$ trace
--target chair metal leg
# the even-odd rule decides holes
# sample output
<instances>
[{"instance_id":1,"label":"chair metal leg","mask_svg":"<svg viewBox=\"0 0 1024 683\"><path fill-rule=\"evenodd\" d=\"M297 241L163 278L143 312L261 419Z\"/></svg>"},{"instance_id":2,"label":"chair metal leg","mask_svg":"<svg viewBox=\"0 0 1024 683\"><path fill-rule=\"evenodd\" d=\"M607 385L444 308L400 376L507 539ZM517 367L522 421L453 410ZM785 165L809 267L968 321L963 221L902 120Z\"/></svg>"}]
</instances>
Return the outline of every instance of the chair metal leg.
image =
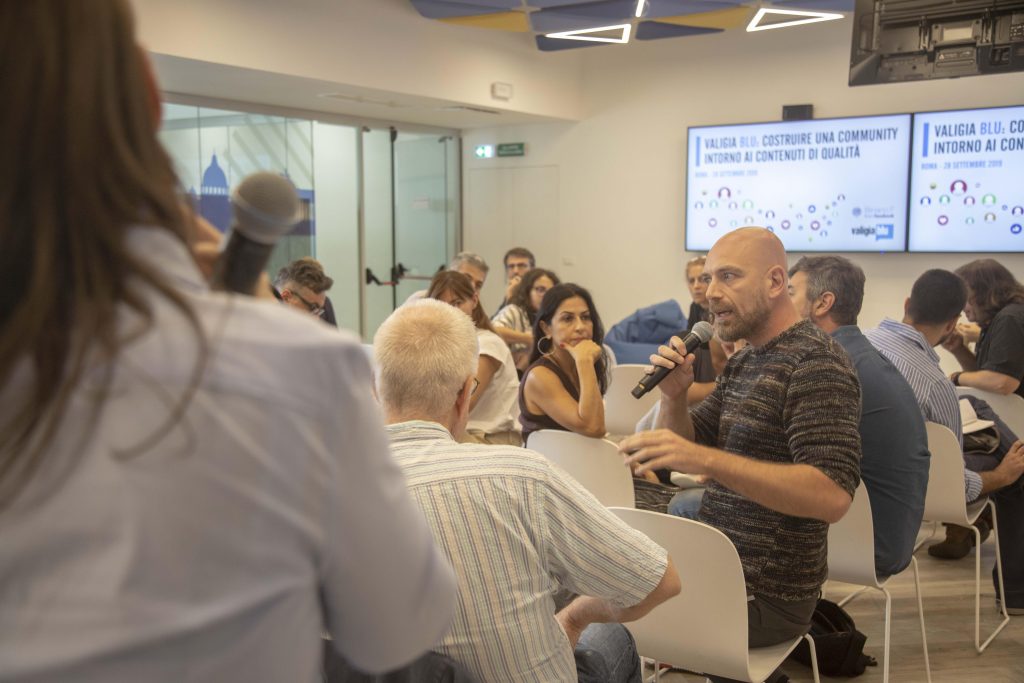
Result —
<instances>
[{"instance_id":1,"label":"chair metal leg","mask_svg":"<svg viewBox=\"0 0 1024 683\"><path fill-rule=\"evenodd\" d=\"M927 642L925 623L923 612L923 604L920 584L918 564L915 557L911 556L911 562L913 566L915 585L920 623L922 636L922 644L925 663L927 682L931 683L930 661Z\"/></svg>"},{"instance_id":2,"label":"chair metal leg","mask_svg":"<svg viewBox=\"0 0 1024 683\"><path fill-rule=\"evenodd\" d=\"M883 683L888 683L889 679L889 665L890 643L891 621L891 595L885 586L879 588L885 596L886 602L885 606L884 629L883 671Z\"/></svg>"},{"instance_id":3,"label":"chair metal leg","mask_svg":"<svg viewBox=\"0 0 1024 683\"><path fill-rule=\"evenodd\" d=\"M1004 587L996 510L994 501L989 498L988 505L991 509L993 534L995 538L995 565L1001 600L1001 608L1003 619L988 638L981 644L980 639L980 611L981 589L981 546L980 531L972 525L976 541L976 564L975 618L975 644L977 652L981 654L1001 631L1010 622L1010 617L1007 612Z\"/></svg>"},{"instance_id":4,"label":"chair metal leg","mask_svg":"<svg viewBox=\"0 0 1024 683\"><path fill-rule=\"evenodd\" d=\"M852 593L844 598L840 602L836 603L841 607L845 605L851 601L856 597L869 588L868 586L862 586L856 590Z\"/></svg>"},{"instance_id":5,"label":"chair metal leg","mask_svg":"<svg viewBox=\"0 0 1024 683\"><path fill-rule=\"evenodd\" d=\"M819 671L818 668L815 643L813 639L808 632L802 637L808 642L809 648L811 665L814 683L820 683Z\"/></svg>"}]
</instances>

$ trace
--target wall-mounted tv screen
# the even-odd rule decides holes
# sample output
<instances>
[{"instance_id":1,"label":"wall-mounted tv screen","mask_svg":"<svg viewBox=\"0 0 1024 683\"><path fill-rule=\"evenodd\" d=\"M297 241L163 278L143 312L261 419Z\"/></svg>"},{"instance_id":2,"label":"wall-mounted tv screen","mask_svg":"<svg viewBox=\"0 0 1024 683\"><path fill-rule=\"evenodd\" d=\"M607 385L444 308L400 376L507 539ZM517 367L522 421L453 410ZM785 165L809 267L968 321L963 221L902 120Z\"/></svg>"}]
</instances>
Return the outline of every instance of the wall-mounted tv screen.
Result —
<instances>
[{"instance_id":1,"label":"wall-mounted tv screen","mask_svg":"<svg viewBox=\"0 0 1024 683\"><path fill-rule=\"evenodd\" d=\"M915 114L911 175L909 246L910 251L939 252L1024 252L1024 106L1010 107Z\"/></svg>"},{"instance_id":2,"label":"wall-mounted tv screen","mask_svg":"<svg viewBox=\"0 0 1024 683\"><path fill-rule=\"evenodd\" d=\"M707 251L720 236L742 225L760 225L772 230L790 251L866 252L903 251L906 247L906 215L911 116L896 115L689 128L686 203L686 250Z\"/></svg>"}]
</instances>

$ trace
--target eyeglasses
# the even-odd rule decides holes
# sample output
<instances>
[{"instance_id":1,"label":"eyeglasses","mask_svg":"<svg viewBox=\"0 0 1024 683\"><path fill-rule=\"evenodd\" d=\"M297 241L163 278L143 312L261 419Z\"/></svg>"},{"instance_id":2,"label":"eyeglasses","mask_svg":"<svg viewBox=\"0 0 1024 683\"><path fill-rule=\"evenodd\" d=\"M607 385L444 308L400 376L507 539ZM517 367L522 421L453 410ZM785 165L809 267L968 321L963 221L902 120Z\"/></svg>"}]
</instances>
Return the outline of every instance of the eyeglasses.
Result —
<instances>
[{"instance_id":1,"label":"eyeglasses","mask_svg":"<svg viewBox=\"0 0 1024 683\"><path fill-rule=\"evenodd\" d=\"M306 308L310 314L318 317L323 315L326 309L318 305L313 302L309 301L293 290L288 290L292 296L296 297Z\"/></svg>"}]
</instances>

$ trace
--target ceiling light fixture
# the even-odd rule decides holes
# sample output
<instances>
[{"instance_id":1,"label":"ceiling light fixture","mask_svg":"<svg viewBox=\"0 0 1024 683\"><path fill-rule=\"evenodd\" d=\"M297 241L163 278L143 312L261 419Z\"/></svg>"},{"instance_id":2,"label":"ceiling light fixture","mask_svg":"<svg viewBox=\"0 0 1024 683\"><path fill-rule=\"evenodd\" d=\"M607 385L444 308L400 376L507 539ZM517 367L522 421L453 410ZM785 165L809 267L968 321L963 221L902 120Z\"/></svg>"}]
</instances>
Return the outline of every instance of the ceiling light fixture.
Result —
<instances>
[{"instance_id":1,"label":"ceiling light fixture","mask_svg":"<svg viewBox=\"0 0 1024 683\"><path fill-rule=\"evenodd\" d=\"M614 25L545 34L549 38L607 43L614 43L623 44L628 43L632 27L630 23ZM586 35L597 33L612 31L622 29L621 37L605 37Z\"/></svg>"},{"instance_id":2,"label":"ceiling light fixture","mask_svg":"<svg viewBox=\"0 0 1024 683\"><path fill-rule=\"evenodd\" d=\"M636 7L634 16L637 18L641 18L647 3L647 0L638 0Z\"/></svg>"},{"instance_id":3,"label":"ceiling light fixture","mask_svg":"<svg viewBox=\"0 0 1024 683\"><path fill-rule=\"evenodd\" d=\"M834 13L780 9L772 8L760 8L747 26L746 31L750 32L767 30L790 27L806 24L835 20L844 18L844 14ZM780 15L798 17L791 20L759 25L760 21L768 15Z\"/></svg>"}]
</instances>

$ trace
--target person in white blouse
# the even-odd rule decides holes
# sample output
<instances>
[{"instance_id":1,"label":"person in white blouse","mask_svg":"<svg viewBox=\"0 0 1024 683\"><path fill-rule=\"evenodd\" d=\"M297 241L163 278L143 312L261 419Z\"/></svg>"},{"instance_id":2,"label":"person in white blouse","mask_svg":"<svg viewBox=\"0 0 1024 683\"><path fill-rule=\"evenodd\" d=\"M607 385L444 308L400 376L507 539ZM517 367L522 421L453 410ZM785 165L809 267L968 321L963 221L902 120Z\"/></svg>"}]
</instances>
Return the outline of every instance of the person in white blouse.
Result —
<instances>
[{"instance_id":1,"label":"person in white blouse","mask_svg":"<svg viewBox=\"0 0 1024 683\"><path fill-rule=\"evenodd\" d=\"M361 669L378 672L403 666L430 649L448 630L455 603L455 581L389 452L380 411L372 401L369 365L357 341L271 300L210 291L196 259L199 230L158 138L160 99L145 53L137 44L128 0L35 0L0 3L0 46L11 58L0 59L6 102L0 113L0 188L0 255L6 280L0 311L0 593L0 681L319 682L323 631L329 631L335 648Z\"/></svg>"},{"instance_id":2,"label":"person in white blouse","mask_svg":"<svg viewBox=\"0 0 1024 683\"><path fill-rule=\"evenodd\" d=\"M427 297L448 303L470 316L476 328L479 347L479 360L474 391L471 397L469 420L464 435L460 435L460 440L494 444L522 445L522 438L518 423L518 399L519 379L509 347L495 333L479 301L479 296L469 276L453 271L442 271L435 275L428 289Z\"/></svg>"}]
</instances>

